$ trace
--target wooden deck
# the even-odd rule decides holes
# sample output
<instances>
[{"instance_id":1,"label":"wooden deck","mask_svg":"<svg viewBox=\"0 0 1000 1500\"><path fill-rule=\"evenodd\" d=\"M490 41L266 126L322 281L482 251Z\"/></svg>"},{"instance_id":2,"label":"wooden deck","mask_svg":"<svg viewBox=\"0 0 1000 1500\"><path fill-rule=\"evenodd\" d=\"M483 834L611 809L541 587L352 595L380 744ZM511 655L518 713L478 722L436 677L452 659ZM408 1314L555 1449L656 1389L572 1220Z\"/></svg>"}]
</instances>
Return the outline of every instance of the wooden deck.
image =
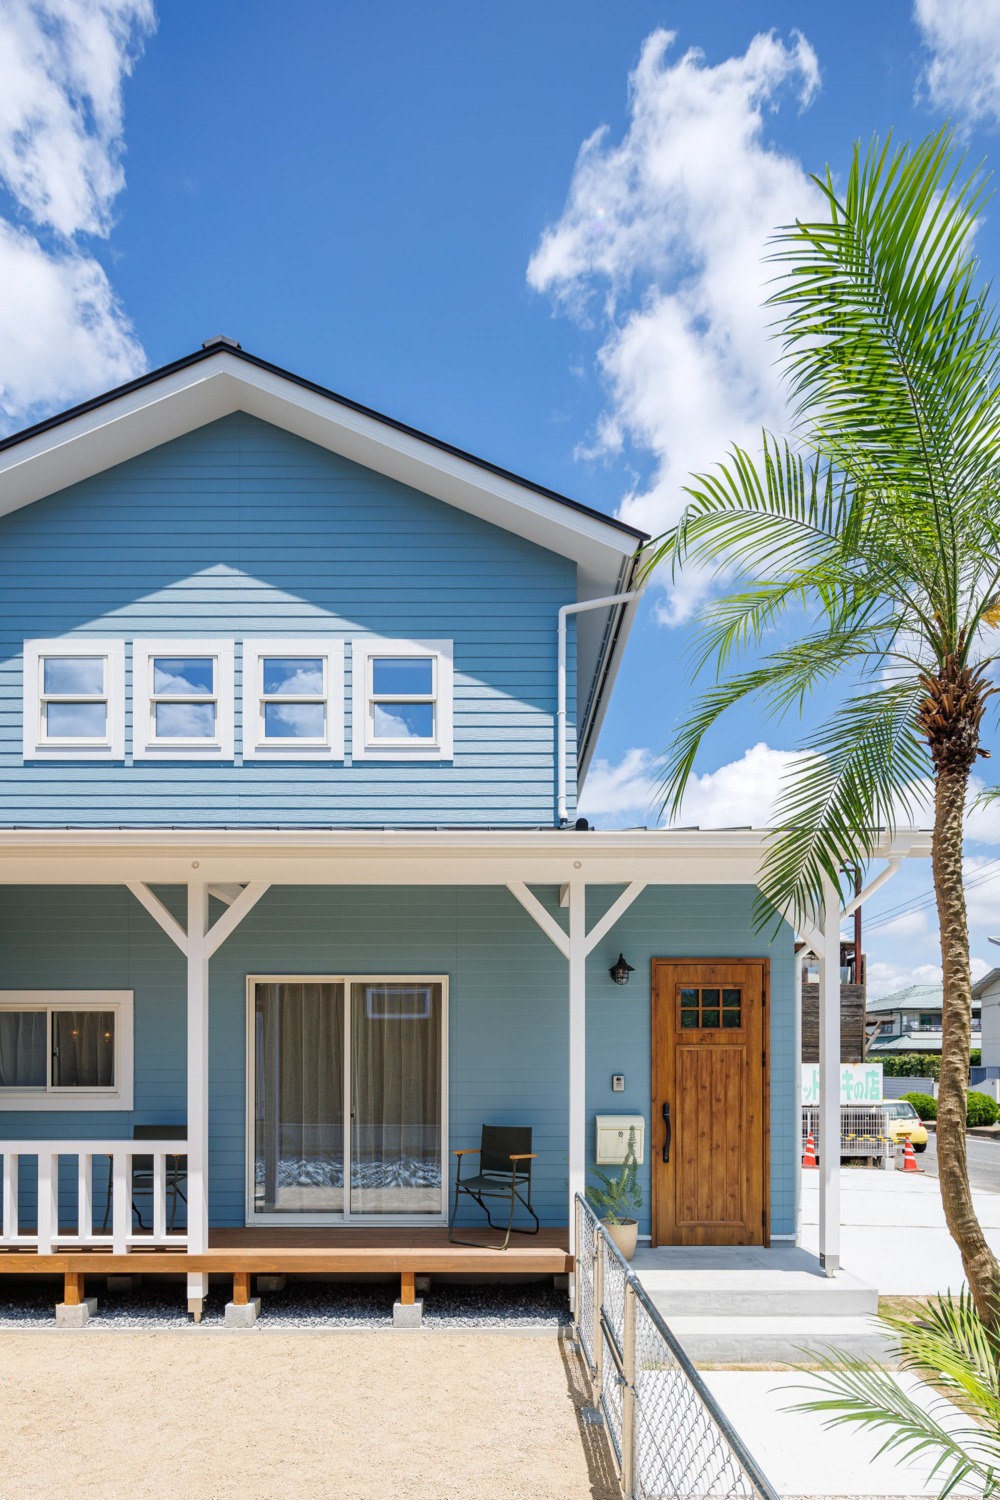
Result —
<instances>
[{"instance_id":1,"label":"wooden deck","mask_svg":"<svg viewBox=\"0 0 1000 1500\"><path fill-rule=\"evenodd\" d=\"M543 1229L535 1236L513 1234L508 1249L500 1249L501 1235L464 1230L482 1243L473 1247L450 1244L445 1228L334 1228L294 1229L256 1227L211 1230L208 1251L198 1255L170 1249L136 1249L122 1256L103 1249L64 1249L41 1256L31 1249L0 1250L0 1274L122 1274L200 1272L249 1275L311 1273L348 1274L396 1273L563 1274L573 1270L566 1228Z\"/></svg>"}]
</instances>

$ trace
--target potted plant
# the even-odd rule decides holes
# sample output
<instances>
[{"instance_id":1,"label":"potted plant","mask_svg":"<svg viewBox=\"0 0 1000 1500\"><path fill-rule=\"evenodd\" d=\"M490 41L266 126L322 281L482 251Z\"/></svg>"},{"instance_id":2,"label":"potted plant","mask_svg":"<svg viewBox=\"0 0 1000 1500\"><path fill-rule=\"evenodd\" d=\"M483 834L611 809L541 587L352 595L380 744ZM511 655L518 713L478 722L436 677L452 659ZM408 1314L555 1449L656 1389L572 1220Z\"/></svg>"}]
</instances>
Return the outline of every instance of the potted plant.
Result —
<instances>
[{"instance_id":1,"label":"potted plant","mask_svg":"<svg viewBox=\"0 0 1000 1500\"><path fill-rule=\"evenodd\" d=\"M631 1213L642 1206L641 1190L638 1175L638 1164L635 1152L636 1134L633 1126L629 1131L626 1153L618 1176L611 1176L596 1168L593 1173L599 1179L599 1185L588 1185L587 1198L599 1215L615 1245L626 1260L631 1260L636 1248L639 1221Z\"/></svg>"}]
</instances>

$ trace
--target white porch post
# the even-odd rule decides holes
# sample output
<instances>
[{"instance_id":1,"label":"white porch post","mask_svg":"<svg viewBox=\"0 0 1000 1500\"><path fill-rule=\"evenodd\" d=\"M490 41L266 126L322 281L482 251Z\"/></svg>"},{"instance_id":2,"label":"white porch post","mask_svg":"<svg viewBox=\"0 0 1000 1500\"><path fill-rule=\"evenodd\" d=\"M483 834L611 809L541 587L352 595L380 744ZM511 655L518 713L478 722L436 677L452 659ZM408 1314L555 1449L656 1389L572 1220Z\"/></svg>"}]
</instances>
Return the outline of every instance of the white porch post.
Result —
<instances>
[{"instance_id":1,"label":"white porch post","mask_svg":"<svg viewBox=\"0 0 1000 1500\"><path fill-rule=\"evenodd\" d=\"M819 958L820 1171L819 1236L820 1262L827 1276L835 1276L840 1264L840 1077L841 1055L840 954L840 934L841 916L839 894L831 881L824 882L824 906L822 918L823 950Z\"/></svg>"},{"instance_id":2,"label":"white porch post","mask_svg":"<svg viewBox=\"0 0 1000 1500\"><path fill-rule=\"evenodd\" d=\"M188 1253L202 1254L208 1249L208 1121L209 1089L208 1085L209 959L206 941L209 919L209 896L207 883L192 879L187 887L187 1051ZM208 1288L207 1273L188 1273L187 1293L190 1311L199 1318Z\"/></svg>"},{"instance_id":3,"label":"white porch post","mask_svg":"<svg viewBox=\"0 0 1000 1500\"><path fill-rule=\"evenodd\" d=\"M802 1114L801 1104L802 1014L802 1000L803 968L807 950L805 944L799 951L793 938L794 970L793 995L794 1013L793 1036L793 1055L795 1066L794 1095L794 1128L793 1143L799 1163L801 1163L800 1142ZM796 1246L801 1241L802 1173L800 1164L794 1171L794 1221Z\"/></svg>"},{"instance_id":4,"label":"white porch post","mask_svg":"<svg viewBox=\"0 0 1000 1500\"><path fill-rule=\"evenodd\" d=\"M571 1254L575 1251L575 1194L584 1192L586 1176L586 960L587 956L586 911L586 884L581 878L569 881L568 1026L568 1219Z\"/></svg>"}]
</instances>

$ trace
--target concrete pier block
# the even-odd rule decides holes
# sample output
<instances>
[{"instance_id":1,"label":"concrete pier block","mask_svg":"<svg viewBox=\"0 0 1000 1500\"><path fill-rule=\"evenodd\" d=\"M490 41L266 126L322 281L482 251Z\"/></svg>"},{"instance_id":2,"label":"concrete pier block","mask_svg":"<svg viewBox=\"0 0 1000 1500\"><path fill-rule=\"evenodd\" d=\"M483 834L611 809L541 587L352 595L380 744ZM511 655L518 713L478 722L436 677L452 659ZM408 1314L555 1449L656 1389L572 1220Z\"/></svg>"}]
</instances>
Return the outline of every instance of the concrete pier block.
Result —
<instances>
[{"instance_id":1,"label":"concrete pier block","mask_svg":"<svg viewBox=\"0 0 1000 1500\"><path fill-rule=\"evenodd\" d=\"M259 1316L261 1308L261 1301L260 1297L255 1297L244 1303L228 1302L225 1307L224 1320L226 1327L239 1328L249 1328L255 1325Z\"/></svg>"},{"instance_id":2,"label":"concrete pier block","mask_svg":"<svg viewBox=\"0 0 1000 1500\"><path fill-rule=\"evenodd\" d=\"M96 1313L97 1307L97 1297L85 1297L78 1303L58 1303L55 1308L56 1322L57 1327L78 1329L84 1327Z\"/></svg>"},{"instance_id":3,"label":"concrete pier block","mask_svg":"<svg viewBox=\"0 0 1000 1500\"><path fill-rule=\"evenodd\" d=\"M413 1303L404 1303L399 1300L394 1301L392 1320L394 1328L409 1329L419 1329L422 1325L422 1319L424 1303L423 1298L417 1298Z\"/></svg>"},{"instance_id":4,"label":"concrete pier block","mask_svg":"<svg viewBox=\"0 0 1000 1500\"><path fill-rule=\"evenodd\" d=\"M281 1293L287 1288L287 1276L283 1274L258 1274L256 1278L258 1291L265 1293Z\"/></svg>"}]
</instances>

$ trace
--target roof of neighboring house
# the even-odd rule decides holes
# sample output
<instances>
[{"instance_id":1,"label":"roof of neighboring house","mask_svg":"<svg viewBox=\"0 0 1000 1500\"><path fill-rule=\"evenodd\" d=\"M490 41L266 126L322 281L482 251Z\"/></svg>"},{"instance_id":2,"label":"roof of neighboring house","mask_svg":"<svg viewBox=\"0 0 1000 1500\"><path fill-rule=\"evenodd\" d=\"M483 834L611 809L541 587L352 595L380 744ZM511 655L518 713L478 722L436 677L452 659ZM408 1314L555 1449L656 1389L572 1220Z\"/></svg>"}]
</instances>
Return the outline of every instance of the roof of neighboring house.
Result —
<instances>
[{"instance_id":1,"label":"roof of neighboring house","mask_svg":"<svg viewBox=\"0 0 1000 1500\"><path fill-rule=\"evenodd\" d=\"M918 1035L906 1034L900 1037L884 1038L876 1038L869 1044L868 1053L869 1058L876 1053L886 1053L903 1054L924 1052L934 1054L940 1053L942 1046L942 1032L926 1032Z\"/></svg>"},{"instance_id":2,"label":"roof of neighboring house","mask_svg":"<svg viewBox=\"0 0 1000 1500\"><path fill-rule=\"evenodd\" d=\"M1000 967L995 967L972 985L972 994L975 999L982 997L987 992L1000 985Z\"/></svg>"},{"instance_id":3,"label":"roof of neighboring house","mask_svg":"<svg viewBox=\"0 0 1000 1500\"><path fill-rule=\"evenodd\" d=\"M648 534L631 525L520 476L246 352L232 340L218 338L186 356L0 441L0 515L6 514L240 410L568 558L577 564L577 600L581 602L632 590L637 574L637 553ZM637 603L595 609L577 617L581 775L589 763Z\"/></svg>"},{"instance_id":4,"label":"roof of neighboring house","mask_svg":"<svg viewBox=\"0 0 1000 1500\"><path fill-rule=\"evenodd\" d=\"M943 1003L943 991L941 983L934 985L911 985L876 999L867 999L866 1009L869 1014L882 1014L906 1009L941 1010Z\"/></svg>"}]
</instances>

